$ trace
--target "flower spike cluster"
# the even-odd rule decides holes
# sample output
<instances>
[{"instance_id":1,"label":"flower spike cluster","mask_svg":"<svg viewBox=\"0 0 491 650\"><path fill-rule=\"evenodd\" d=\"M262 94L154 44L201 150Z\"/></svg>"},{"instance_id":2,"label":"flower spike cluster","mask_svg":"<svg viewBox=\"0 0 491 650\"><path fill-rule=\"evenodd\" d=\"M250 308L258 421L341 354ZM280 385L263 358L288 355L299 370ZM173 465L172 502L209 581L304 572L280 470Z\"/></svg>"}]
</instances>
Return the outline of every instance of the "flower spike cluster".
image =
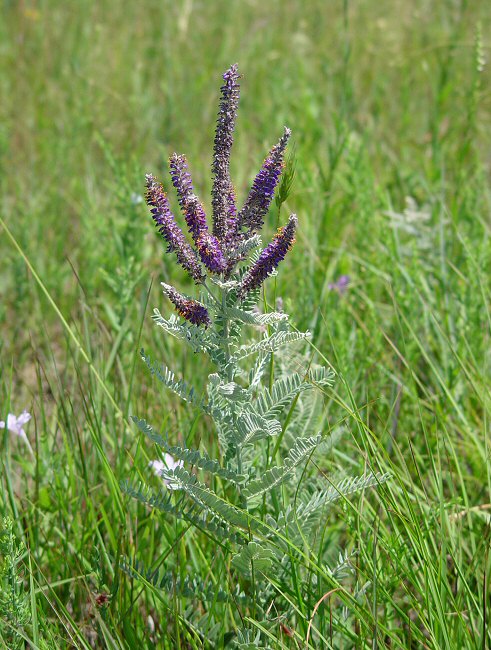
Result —
<instances>
[{"instance_id":1,"label":"flower spike cluster","mask_svg":"<svg viewBox=\"0 0 491 650\"><path fill-rule=\"evenodd\" d=\"M169 159L170 176L194 247L190 245L171 211L168 199L161 184L151 174L146 177L146 199L158 230L168 244L167 252L174 252L179 263L197 284L204 284L208 273L218 275L234 289L236 300L242 300L248 292L257 289L278 266L293 244L297 222L296 215L291 215L287 225L280 228L270 243L241 278L236 272L238 265L246 259L248 253L256 244L257 234L263 225L284 167L284 155L291 133L286 126L282 136L269 152L256 176L242 209L237 211L235 190L230 177L230 159L240 91L238 67L235 63L224 73L213 150L212 175L212 212L213 228L209 228L204 207L195 193L186 157L175 152ZM182 295L169 285L164 285L165 292L181 316L193 324L207 326L212 322L206 306Z\"/></svg>"},{"instance_id":2,"label":"flower spike cluster","mask_svg":"<svg viewBox=\"0 0 491 650\"><path fill-rule=\"evenodd\" d=\"M186 157L177 153L173 153L169 160L169 169L172 183L177 192L180 207L185 212L186 203L193 192L192 178L188 170L188 165ZM199 224L199 226L206 226L206 218L204 222Z\"/></svg>"}]
</instances>

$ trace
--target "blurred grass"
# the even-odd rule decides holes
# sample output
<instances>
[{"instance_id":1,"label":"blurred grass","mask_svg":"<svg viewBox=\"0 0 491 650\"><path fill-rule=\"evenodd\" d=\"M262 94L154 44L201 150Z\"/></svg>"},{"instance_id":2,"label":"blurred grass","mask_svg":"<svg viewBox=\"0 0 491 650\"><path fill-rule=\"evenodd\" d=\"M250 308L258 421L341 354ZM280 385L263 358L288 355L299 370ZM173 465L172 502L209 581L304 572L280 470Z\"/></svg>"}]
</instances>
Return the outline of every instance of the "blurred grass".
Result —
<instances>
[{"instance_id":1,"label":"blurred grass","mask_svg":"<svg viewBox=\"0 0 491 650\"><path fill-rule=\"evenodd\" d=\"M28 430L36 455L34 463L15 440L3 435L1 512L12 514L29 553L35 599L42 611L39 636L58 647L153 647L200 647L191 631L190 603L139 585L120 572L115 561L122 552L173 567L180 576L192 570L223 585L229 579L226 564L188 530L159 521L121 496L117 481L144 471L148 446L126 422L129 412L147 416L155 426L214 445L212 433L168 395L160 395L136 355L141 345L160 353L163 362L201 386L207 370L175 343L161 338L148 319L148 308L163 303L157 283L166 278L186 289L185 281L164 257L141 198L146 170L166 177L166 158L173 151L186 152L198 191L209 206L209 168L220 73L236 60L244 76L232 169L241 198L267 150L287 123L294 131L297 174L286 208L300 215L298 244L278 277L278 291L298 328L312 328L314 344L339 372L337 385L326 401L327 429L343 423L350 434L330 462L356 474L365 463L393 473L392 482L326 521L330 549L356 548L358 584L370 584L341 635L331 637L329 607L338 608L335 600L319 607L310 643L321 648L320 633L335 647L485 648L488 641L490 484L489 460L490 294L490 97L487 36L491 25L491 8L486 2L342 2L246 1L126 3L80 1L72 4L53 2L3 2L0 30L0 150L1 216L75 336L71 337L4 229L0 231L0 415L30 407L36 418ZM348 293L341 298L327 287L342 272L353 278ZM296 605L308 616L323 593L320 586ZM102 590L113 595L109 608L99 609L94 598ZM416 222L404 211L407 197L413 197ZM227 631L233 615L214 613ZM149 614L157 622L156 632L146 628Z\"/></svg>"}]
</instances>

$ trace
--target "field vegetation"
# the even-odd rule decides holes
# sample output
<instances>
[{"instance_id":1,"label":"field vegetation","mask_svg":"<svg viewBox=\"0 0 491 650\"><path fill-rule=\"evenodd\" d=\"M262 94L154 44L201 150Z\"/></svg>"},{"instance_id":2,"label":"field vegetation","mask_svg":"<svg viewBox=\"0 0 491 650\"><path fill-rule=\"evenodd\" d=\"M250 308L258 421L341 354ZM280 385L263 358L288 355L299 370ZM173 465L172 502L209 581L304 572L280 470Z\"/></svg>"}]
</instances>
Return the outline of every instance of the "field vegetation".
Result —
<instances>
[{"instance_id":1,"label":"field vegetation","mask_svg":"<svg viewBox=\"0 0 491 650\"><path fill-rule=\"evenodd\" d=\"M25 409L33 415L22 436L0 428L0 514L4 519L1 547L0 635L4 648L232 648L248 629L240 647L303 648L483 649L491 645L490 612L491 223L489 42L491 5L483 1L322 0L94 1L4 0L0 25L0 187L0 421ZM177 341L164 335L150 320L153 306L170 315L171 306L160 290L161 280L191 293L191 283L164 252L144 202L145 173L152 172L167 181L167 157L174 151L187 153L197 190L209 208L211 151L221 73L235 61L240 65L242 94L231 168L240 203L265 155L287 125L293 130L289 153L295 180L280 216L283 224L291 211L298 215L297 242L264 294L270 305L279 296L295 327L312 332L308 355L336 372L334 384L319 393L323 435L333 442L314 454L300 480L332 483L370 471L391 476L382 484L336 501L288 560L288 571L264 575L270 605L263 611L248 580L238 575L225 548L206 532L142 505L121 490L121 482L159 484L148 465L157 451L129 416L144 417L172 440L219 455L213 424L160 385L140 360L141 347L202 390L212 369ZM273 203L266 225L265 241L276 231L278 213ZM277 508L286 509L290 492L279 489ZM276 362L295 368L295 354Z\"/></svg>"}]
</instances>

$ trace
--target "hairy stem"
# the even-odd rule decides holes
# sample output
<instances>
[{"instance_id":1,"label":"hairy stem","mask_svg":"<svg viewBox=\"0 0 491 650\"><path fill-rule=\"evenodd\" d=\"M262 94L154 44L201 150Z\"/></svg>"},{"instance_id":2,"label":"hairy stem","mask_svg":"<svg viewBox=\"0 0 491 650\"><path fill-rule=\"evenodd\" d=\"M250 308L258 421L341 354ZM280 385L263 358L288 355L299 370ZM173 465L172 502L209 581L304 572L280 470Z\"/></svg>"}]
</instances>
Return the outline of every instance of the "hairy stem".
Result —
<instances>
[{"instance_id":1,"label":"hairy stem","mask_svg":"<svg viewBox=\"0 0 491 650\"><path fill-rule=\"evenodd\" d=\"M226 315L227 297L228 293L226 289L222 289L222 307L223 329L223 341L227 366L227 379L229 382L233 381L233 368L230 363L231 352L230 351L229 324L229 320ZM237 466L237 470L240 475L242 472L242 463L240 447L237 446L236 454Z\"/></svg>"}]
</instances>

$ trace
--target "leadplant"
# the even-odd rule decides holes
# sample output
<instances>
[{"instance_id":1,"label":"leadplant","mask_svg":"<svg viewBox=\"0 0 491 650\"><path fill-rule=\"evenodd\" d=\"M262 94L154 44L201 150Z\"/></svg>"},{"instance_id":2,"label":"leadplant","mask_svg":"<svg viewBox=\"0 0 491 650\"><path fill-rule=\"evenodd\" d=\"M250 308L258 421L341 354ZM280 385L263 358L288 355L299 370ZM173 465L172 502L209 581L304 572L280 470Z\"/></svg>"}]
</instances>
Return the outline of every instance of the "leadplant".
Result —
<instances>
[{"instance_id":1,"label":"leadplant","mask_svg":"<svg viewBox=\"0 0 491 650\"><path fill-rule=\"evenodd\" d=\"M212 228L208 227L204 207L195 194L185 156L173 153L169 162L171 177L193 245L189 242L173 214L164 188L151 174L146 177L146 199L156 226L177 262L197 285L197 295L191 298L162 282L163 291L178 313L166 318L156 309L153 317L157 326L206 357L211 371L206 388L195 387L142 350L141 356L151 373L167 388L212 423L220 452L214 459L203 449L192 449L156 432L145 419L133 418L140 430L166 454L179 461L170 467L161 463L162 486L159 493L144 485L123 484L125 491L146 505L191 523L216 540L223 552L232 554L232 568L242 577L245 590L228 596L220 591L220 598L242 603L250 593L257 616L271 595L267 577L273 571L277 580L286 574L292 554L301 555L305 541L313 547L316 529L330 503L377 483L386 477L370 474L327 481L314 469L307 488L300 480L315 452L330 439L324 422L319 423L319 407L324 389L332 385L334 374L331 368L316 365L297 349L311 335L291 327L288 315L283 310L260 312L258 305L264 281L275 272L295 241L297 218L293 213L285 225L279 227L271 242L261 250L260 231L267 216L285 165L285 152L291 131L287 128L269 152L241 208L237 208L236 193L230 177L229 166L239 95L237 64L224 73L213 153ZM169 575L146 574L139 561L125 561L127 571L164 588L171 581ZM208 591L194 580L173 585L185 595L199 595L206 601ZM276 201L278 216L292 184L293 168L291 164ZM344 555L340 568L326 568L326 575L336 575L349 564ZM295 370L288 366L291 359L295 360Z\"/></svg>"}]
</instances>

